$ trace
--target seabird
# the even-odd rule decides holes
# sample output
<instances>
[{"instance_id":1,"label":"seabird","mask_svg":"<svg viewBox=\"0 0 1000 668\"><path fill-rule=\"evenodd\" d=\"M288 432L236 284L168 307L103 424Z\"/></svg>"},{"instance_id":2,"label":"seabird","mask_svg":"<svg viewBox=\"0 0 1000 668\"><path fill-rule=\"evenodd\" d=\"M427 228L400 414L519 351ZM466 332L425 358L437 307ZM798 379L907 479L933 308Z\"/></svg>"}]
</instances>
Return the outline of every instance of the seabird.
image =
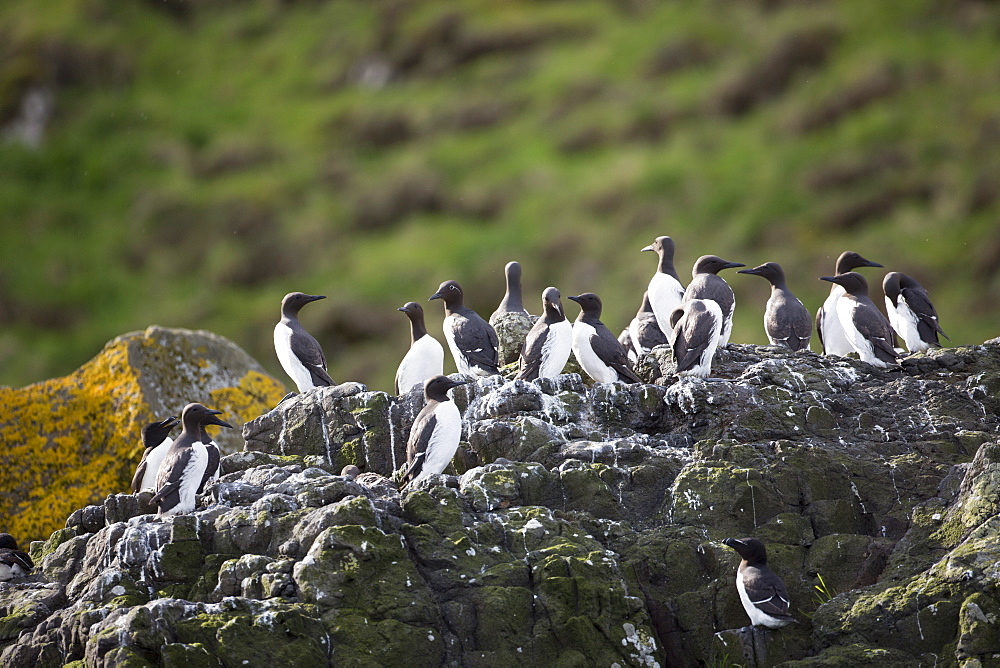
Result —
<instances>
[{"instance_id":1,"label":"seabird","mask_svg":"<svg viewBox=\"0 0 1000 668\"><path fill-rule=\"evenodd\" d=\"M416 385L422 385L426 379L443 373L444 350L440 343L427 333L422 306L415 302L409 302L397 309L406 315L410 323L411 340L410 347L400 363L395 376L395 391L397 395L410 391Z\"/></svg>"},{"instance_id":2,"label":"seabird","mask_svg":"<svg viewBox=\"0 0 1000 668\"><path fill-rule=\"evenodd\" d=\"M629 328L627 327L621 331L621 332L617 338L622 345L626 353L627 358L633 365L638 361L639 357L633 344L630 333Z\"/></svg>"},{"instance_id":3,"label":"seabird","mask_svg":"<svg viewBox=\"0 0 1000 668\"><path fill-rule=\"evenodd\" d=\"M28 575L34 567L33 561L28 554L18 549L16 541L10 533L0 533L0 581L5 582L17 577L23 577Z\"/></svg>"},{"instance_id":4,"label":"seabird","mask_svg":"<svg viewBox=\"0 0 1000 668\"><path fill-rule=\"evenodd\" d=\"M506 289L505 294L498 307L491 315L489 319L489 324L494 327L500 316L506 313L515 313L525 315L529 315L523 304L521 282L522 269L519 263L511 260L505 267L505 273Z\"/></svg>"},{"instance_id":5,"label":"seabird","mask_svg":"<svg viewBox=\"0 0 1000 668\"><path fill-rule=\"evenodd\" d=\"M181 418L182 432L170 447L161 465L157 478L156 493L151 500L151 504L158 505L160 515L180 514L192 512L195 507L197 491L202 484L208 467L209 456L202 432L202 425L216 425L232 428L229 424L216 417L221 411L210 409L199 403L191 403L184 407Z\"/></svg>"},{"instance_id":6,"label":"seabird","mask_svg":"<svg viewBox=\"0 0 1000 668\"><path fill-rule=\"evenodd\" d=\"M736 550L742 559L736 573L736 585L742 604L754 626L763 626L774 629L783 627L797 621L790 615L790 599L784 582L767 565L766 549L763 543L754 537L741 539L727 538L722 543Z\"/></svg>"},{"instance_id":7,"label":"seabird","mask_svg":"<svg viewBox=\"0 0 1000 668\"><path fill-rule=\"evenodd\" d=\"M573 328L565 316L561 302L559 290L554 287L548 287L542 293L543 314L535 323L527 335L520 357L520 369L517 379L526 380L533 380L540 377L545 378L557 376L562 372L572 350Z\"/></svg>"},{"instance_id":8,"label":"seabird","mask_svg":"<svg viewBox=\"0 0 1000 668\"><path fill-rule=\"evenodd\" d=\"M784 272L778 263L769 262L750 269L742 270L737 273L761 276L771 283L771 295L767 301L764 316L764 327L771 345L783 346L793 351L808 350L811 336L812 320L808 311L801 301L795 297L787 287Z\"/></svg>"},{"instance_id":9,"label":"seabird","mask_svg":"<svg viewBox=\"0 0 1000 668\"><path fill-rule=\"evenodd\" d=\"M888 318L893 329L904 342L910 353L923 352L932 347L939 347L938 333L950 340L940 327L937 313L929 298L927 291L913 278L899 272L888 272L884 278L883 287Z\"/></svg>"},{"instance_id":10,"label":"seabird","mask_svg":"<svg viewBox=\"0 0 1000 668\"><path fill-rule=\"evenodd\" d=\"M653 243L640 250L658 253L659 259L656 271L648 284L647 294L650 302L652 312L662 333L669 337L671 330L669 322L672 313L678 307L685 294L685 289L682 285L674 266L675 243L670 236L660 236L655 239ZM637 348L642 345L633 333L632 337L634 344Z\"/></svg>"},{"instance_id":11,"label":"seabird","mask_svg":"<svg viewBox=\"0 0 1000 668\"><path fill-rule=\"evenodd\" d=\"M858 272L849 272L831 277L822 277L820 279L838 284L846 290L846 294L838 298L836 312L845 335L852 347L852 351L856 351L862 360L876 366L885 367L891 363L895 363L898 357L893 347L894 335L887 319L878 309L868 296L868 285L866 279Z\"/></svg>"},{"instance_id":12,"label":"seabird","mask_svg":"<svg viewBox=\"0 0 1000 668\"><path fill-rule=\"evenodd\" d=\"M465 306L462 288L456 281L450 280L442 283L436 293L431 296L428 300L443 299L446 317L443 322L443 332L448 343L459 373L466 375L486 376L498 374L498 338L493 328L474 311Z\"/></svg>"},{"instance_id":13,"label":"seabird","mask_svg":"<svg viewBox=\"0 0 1000 668\"><path fill-rule=\"evenodd\" d=\"M683 301L688 301L692 299L710 299L715 301L719 306L723 316L722 328L719 337L718 347L725 347L728 343L732 328L732 319L735 306L735 297L733 291L726 281L716 274L725 269L747 266L741 263L730 262L714 255L707 255L699 258L695 263L692 270L692 279L685 291Z\"/></svg>"},{"instance_id":14,"label":"seabird","mask_svg":"<svg viewBox=\"0 0 1000 668\"><path fill-rule=\"evenodd\" d=\"M676 375L706 378L710 375L712 361L718 346L723 319L721 308L713 299L693 299L685 301L681 307L675 310L671 317L674 340L672 346L677 368Z\"/></svg>"},{"instance_id":15,"label":"seabird","mask_svg":"<svg viewBox=\"0 0 1000 668\"><path fill-rule=\"evenodd\" d=\"M144 448L142 458L135 472L131 485L132 494L136 494L143 490L150 489L155 489L157 473L160 465L173 441L169 436L169 432L181 421L173 415L163 420L145 425L141 430L141 438Z\"/></svg>"},{"instance_id":16,"label":"seabird","mask_svg":"<svg viewBox=\"0 0 1000 668\"><path fill-rule=\"evenodd\" d=\"M450 389L465 384L467 381L455 381L442 374L426 380L424 384L425 405L418 414L412 426L407 444L407 459L408 467L401 480L405 485L430 475L441 473L453 458L458 447L462 430L462 420L458 409L447 393Z\"/></svg>"},{"instance_id":17,"label":"seabird","mask_svg":"<svg viewBox=\"0 0 1000 668\"><path fill-rule=\"evenodd\" d=\"M642 383L630 366L626 352L622 345L601 321L602 303L599 297L592 293L585 293L567 298L580 304L582 310L574 323L572 333L572 350L585 372L597 382L609 382L622 381L628 383Z\"/></svg>"},{"instance_id":18,"label":"seabird","mask_svg":"<svg viewBox=\"0 0 1000 668\"><path fill-rule=\"evenodd\" d=\"M816 329L824 354L846 356L854 350L844 333L837 315L837 300L846 293L841 286L836 284L831 287L830 293L823 305L816 313ZM838 257L835 267L835 274L846 273L861 267L883 267L878 263L870 261L853 251L845 251Z\"/></svg>"},{"instance_id":19,"label":"seabird","mask_svg":"<svg viewBox=\"0 0 1000 668\"><path fill-rule=\"evenodd\" d=\"M647 353L655 346L669 343L669 337L661 328L653 310L648 290L643 296L642 306L631 321L628 328L629 338L635 350L636 359ZM680 307L680 300L678 300L674 308ZM666 323L669 325L669 313Z\"/></svg>"},{"instance_id":20,"label":"seabird","mask_svg":"<svg viewBox=\"0 0 1000 668\"><path fill-rule=\"evenodd\" d=\"M274 328L274 339L275 351L283 369L292 379L301 393L316 387L336 385L327 372L327 363L321 347L314 337L308 333L298 320L298 312L306 304L326 297L318 295L309 295L299 292L288 293L283 299L281 306L281 320Z\"/></svg>"}]
</instances>

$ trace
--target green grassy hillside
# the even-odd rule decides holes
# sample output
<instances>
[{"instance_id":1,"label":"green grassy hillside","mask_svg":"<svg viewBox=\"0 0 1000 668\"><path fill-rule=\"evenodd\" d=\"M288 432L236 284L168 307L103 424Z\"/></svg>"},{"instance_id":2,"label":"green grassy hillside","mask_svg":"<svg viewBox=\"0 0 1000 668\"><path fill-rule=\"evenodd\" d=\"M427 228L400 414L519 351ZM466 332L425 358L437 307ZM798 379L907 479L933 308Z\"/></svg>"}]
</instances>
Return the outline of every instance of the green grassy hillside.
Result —
<instances>
[{"instance_id":1,"label":"green grassy hillside","mask_svg":"<svg viewBox=\"0 0 1000 668\"><path fill-rule=\"evenodd\" d=\"M784 264L792 288L812 310L822 301L835 256L849 248L916 277L931 291L945 329L957 343L996 337L1000 282L1000 8L971 0L884 2L748 2L424 1L420 2L8 0L0 6L0 381L15 386L73 370L116 334L155 324L210 329L234 339L278 375L270 337L282 295L296 289L330 296L303 311L302 320L325 346L333 377L390 390L392 374L409 341L405 319L395 307L427 298L445 278L463 282L470 306L488 316L502 296L502 266L519 259L531 305L550 283L567 295L592 290L605 298L605 322L617 332L635 312L656 260L638 250L662 233L675 237L682 277L696 257L710 252L751 265L771 260ZM728 272L739 302L733 341L763 343L764 280ZM25 117L44 120L40 143L32 147ZM428 304L429 328L439 334L440 304Z\"/></svg>"}]
</instances>

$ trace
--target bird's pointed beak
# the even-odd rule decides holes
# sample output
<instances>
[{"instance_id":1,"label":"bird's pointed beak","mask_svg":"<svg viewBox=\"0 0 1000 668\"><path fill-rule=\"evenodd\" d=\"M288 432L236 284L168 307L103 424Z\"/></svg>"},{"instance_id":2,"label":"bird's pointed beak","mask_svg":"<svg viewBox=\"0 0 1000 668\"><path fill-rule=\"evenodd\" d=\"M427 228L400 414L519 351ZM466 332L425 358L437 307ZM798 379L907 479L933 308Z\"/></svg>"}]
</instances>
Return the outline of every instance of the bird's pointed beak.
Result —
<instances>
[{"instance_id":1,"label":"bird's pointed beak","mask_svg":"<svg viewBox=\"0 0 1000 668\"><path fill-rule=\"evenodd\" d=\"M567 298L572 301L579 303L580 301L580 297L578 296L568 296Z\"/></svg>"},{"instance_id":2,"label":"bird's pointed beak","mask_svg":"<svg viewBox=\"0 0 1000 668\"><path fill-rule=\"evenodd\" d=\"M882 268L883 266L882 264L875 262L870 261L866 261L865 265L862 265L868 267Z\"/></svg>"},{"instance_id":3,"label":"bird's pointed beak","mask_svg":"<svg viewBox=\"0 0 1000 668\"><path fill-rule=\"evenodd\" d=\"M230 424L220 419L216 416L222 413L222 411L216 410L209 410L210 417L204 420L204 424L208 424L215 425L232 429L234 427Z\"/></svg>"},{"instance_id":4,"label":"bird's pointed beak","mask_svg":"<svg viewBox=\"0 0 1000 668\"><path fill-rule=\"evenodd\" d=\"M738 271L737 273L742 274L756 275L760 272L755 268L753 269L747 269Z\"/></svg>"},{"instance_id":5,"label":"bird's pointed beak","mask_svg":"<svg viewBox=\"0 0 1000 668\"><path fill-rule=\"evenodd\" d=\"M820 280L827 281L833 283L838 283L837 277L833 276L823 276L825 277L820 277L819 281Z\"/></svg>"},{"instance_id":6,"label":"bird's pointed beak","mask_svg":"<svg viewBox=\"0 0 1000 668\"><path fill-rule=\"evenodd\" d=\"M308 299L310 302L324 299L327 297L324 295L310 295Z\"/></svg>"},{"instance_id":7,"label":"bird's pointed beak","mask_svg":"<svg viewBox=\"0 0 1000 668\"><path fill-rule=\"evenodd\" d=\"M745 267L746 265L742 263L734 262L728 262L725 264L725 268L732 268Z\"/></svg>"},{"instance_id":8,"label":"bird's pointed beak","mask_svg":"<svg viewBox=\"0 0 1000 668\"><path fill-rule=\"evenodd\" d=\"M652 245L645 246L647 247L642 248L640 252L650 251L654 251L655 250Z\"/></svg>"},{"instance_id":9,"label":"bird's pointed beak","mask_svg":"<svg viewBox=\"0 0 1000 668\"><path fill-rule=\"evenodd\" d=\"M440 299L444 296L439 292L437 292L433 294L433 295L429 297L428 301L431 301L436 299Z\"/></svg>"},{"instance_id":10,"label":"bird's pointed beak","mask_svg":"<svg viewBox=\"0 0 1000 668\"><path fill-rule=\"evenodd\" d=\"M398 311L405 312L405 307L400 307L396 309Z\"/></svg>"},{"instance_id":11,"label":"bird's pointed beak","mask_svg":"<svg viewBox=\"0 0 1000 668\"><path fill-rule=\"evenodd\" d=\"M739 540L732 538L726 538L721 542L725 545L732 547L738 545L742 546L743 542Z\"/></svg>"}]
</instances>

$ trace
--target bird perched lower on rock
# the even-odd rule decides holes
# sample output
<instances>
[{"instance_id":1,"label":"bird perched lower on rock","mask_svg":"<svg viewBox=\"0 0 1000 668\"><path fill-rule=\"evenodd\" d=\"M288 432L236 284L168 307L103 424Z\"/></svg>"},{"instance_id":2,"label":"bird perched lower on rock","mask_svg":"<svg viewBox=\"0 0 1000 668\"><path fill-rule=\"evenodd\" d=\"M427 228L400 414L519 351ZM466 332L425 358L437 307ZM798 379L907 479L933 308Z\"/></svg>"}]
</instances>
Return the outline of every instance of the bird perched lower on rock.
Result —
<instances>
[{"instance_id":1,"label":"bird perched lower on rock","mask_svg":"<svg viewBox=\"0 0 1000 668\"><path fill-rule=\"evenodd\" d=\"M425 404L417 416L412 426L407 444L407 460L408 466L401 480L406 485L429 475L442 473L456 453L462 432L462 421L458 408L446 393L453 388L465 384L465 381L456 381L442 375L425 380L424 389Z\"/></svg>"},{"instance_id":2,"label":"bird perched lower on rock","mask_svg":"<svg viewBox=\"0 0 1000 668\"><path fill-rule=\"evenodd\" d=\"M808 350L812 328L812 320L808 311L799 299L787 288L784 271L777 263L769 262L750 269L742 270L737 273L761 276L771 283L771 294L766 304L764 318L764 327L771 345L782 346L793 351Z\"/></svg>"},{"instance_id":3,"label":"bird perched lower on rock","mask_svg":"<svg viewBox=\"0 0 1000 668\"><path fill-rule=\"evenodd\" d=\"M763 626L774 629L782 627L797 621L790 615L790 599L784 582L767 565L766 549L763 543L754 537L741 539L727 538L722 543L736 550L742 559L736 574L736 584L740 599L751 621L753 626Z\"/></svg>"},{"instance_id":4,"label":"bird perched lower on rock","mask_svg":"<svg viewBox=\"0 0 1000 668\"><path fill-rule=\"evenodd\" d=\"M926 290L913 278L899 272L888 272L882 281L888 318L893 329L901 338L910 353L923 352L931 348L940 346L938 334L950 339L940 327L937 313Z\"/></svg>"},{"instance_id":5,"label":"bird perched lower on rock","mask_svg":"<svg viewBox=\"0 0 1000 668\"><path fill-rule=\"evenodd\" d=\"M674 259L675 245L670 236L660 236L655 239L653 243L640 250L656 252L659 258L656 271L649 282L644 300L648 297L650 304L650 309L662 334L669 338L670 334L669 320L674 310L678 307L684 296L685 290L674 267ZM642 345L636 338L635 334L631 334L634 344L637 348Z\"/></svg>"},{"instance_id":6,"label":"bird perched lower on rock","mask_svg":"<svg viewBox=\"0 0 1000 668\"><path fill-rule=\"evenodd\" d=\"M816 329L824 354L846 356L854 350L847 338L837 314L837 305L839 298L845 294L843 287L835 284L831 288L830 293L823 305L816 313ZM868 260L857 253L852 251L845 251L838 258L835 265L835 274L846 273L861 267L883 267L879 263Z\"/></svg>"},{"instance_id":7,"label":"bird perched lower on rock","mask_svg":"<svg viewBox=\"0 0 1000 668\"><path fill-rule=\"evenodd\" d=\"M629 338L635 351L636 359L648 353L653 347L669 343L671 337L661 329L652 307L648 292L643 295L642 305L630 323L628 328ZM669 314L666 322L669 324ZM680 306L679 299L676 306Z\"/></svg>"},{"instance_id":8,"label":"bird perched lower on rock","mask_svg":"<svg viewBox=\"0 0 1000 668\"><path fill-rule=\"evenodd\" d=\"M713 300L692 299L684 302L681 307L675 310L671 317L673 336L672 348L676 365L676 375L706 378L711 374L711 366L720 338L723 316L719 305Z\"/></svg>"},{"instance_id":9,"label":"bird perched lower on rock","mask_svg":"<svg viewBox=\"0 0 1000 668\"><path fill-rule=\"evenodd\" d=\"M584 371L595 381L604 383L620 381L628 383L642 383L641 379L637 376L630 366L625 348L621 344L601 321L602 303L599 297L593 293L586 293L567 298L580 304L582 310L573 325L572 338L572 350Z\"/></svg>"},{"instance_id":10,"label":"bird perched lower on rock","mask_svg":"<svg viewBox=\"0 0 1000 668\"><path fill-rule=\"evenodd\" d=\"M429 300L442 299L444 303L446 317L443 322L443 331L456 364L458 372L465 375L486 376L498 374L498 338L493 328L474 311L464 305L464 294L460 285L456 281L450 280L442 283L436 293L431 296Z\"/></svg>"},{"instance_id":11,"label":"bird perched lower on rock","mask_svg":"<svg viewBox=\"0 0 1000 668\"><path fill-rule=\"evenodd\" d=\"M572 326L565 316L561 302L560 292L554 287L547 287L542 294L543 314L536 322L527 335L520 357L520 370L517 378L523 380L552 377L559 375L565 366L571 352L573 333Z\"/></svg>"},{"instance_id":12,"label":"bird perched lower on rock","mask_svg":"<svg viewBox=\"0 0 1000 668\"><path fill-rule=\"evenodd\" d=\"M192 512L195 507L197 490L202 486L209 463L209 453L203 435L203 425L215 425L232 428L230 424L216 417L221 411L210 409L199 403L191 403L184 407L181 418L182 432L170 447L160 467L156 485L156 493L151 500L151 504L158 505L160 515L182 514Z\"/></svg>"},{"instance_id":13,"label":"bird perched lower on rock","mask_svg":"<svg viewBox=\"0 0 1000 668\"><path fill-rule=\"evenodd\" d=\"M715 255L707 255L699 258L695 263L692 270L692 279L685 291L683 301L689 301L693 299L712 299L719 305L723 317L723 321L719 337L718 347L723 347L727 345L731 334L733 313L735 308L735 297L731 288L725 280L718 276L719 272L725 269L746 266L740 263L727 261Z\"/></svg>"},{"instance_id":14,"label":"bird perched lower on rock","mask_svg":"<svg viewBox=\"0 0 1000 668\"><path fill-rule=\"evenodd\" d=\"M136 494L143 490L154 490L159 467L173 441L169 436L170 430L180 422L178 418L173 415L161 421L151 423L144 426L141 431L141 439L144 446L144 452L131 483L131 492Z\"/></svg>"},{"instance_id":15,"label":"bird perched lower on rock","mask_svg":"<svg viewBox=\"0 0 1000 668\"><path fill-rule=\"evenodd\" d=\"M503 314L510 313L529 315L523 305L521 281L522 270L520 263L511 260L505 267L505 279L506 287L505 294L498 307L491 315L489 319L489 324L494 327L496 322Z\"/></svg>"},{"instance_id":16,"label":"bird perched lower on rock","mask_svg":"<svg viewBox=\"0 0 1000 668\"><path fill-rule=\"evenodd\" d=\"M283 369L292 379L301 393L315 387L332 386L336 384L327 372L327 362L320 345L314 337L308 333L298 320L298 313L305 304L325 298L319 295L309 295L299 292L286 294L281 303L281 319L274 329L274 343L276 354Z\"/></svg>"},{"instance_id":17,"label":"bird perched lower on rock","mask_svg":"<svg viewBox=\"0 0 1000 668\"><path fill-rule=\"evenodd\" d=\"M427 333L422 306L415 302L408 302L398 309L406 315L410 323L411 339L410 347L400 363L395 376L395 393L398 395L409 391L418 385L422 386L426 379L443 373L444 350L440 343Z\"/></svg>"},{"instance_id":18,"label":"bird perched lower on rock","mask_svg":"<svg viewBox=\"0 0 1000 668\"><path fill-rule=\"evenodd\" d=\"M861 360L878 367L885 367L897 361L898 357L893 346L894 336L889 322L868 296L868 285L866 279L858 272L848 272L831 277L821 277L821 280L835 283L843 287L846 293L837 300L836 311L842 329L853 350L859 354Z\"/></svg>"},{"instance_id":19,"label":"bird perched lower on rock","mask_svg":"<svg viewBox=\"0 0 1000 668\"><path fill-rule=\"evenodd\" d=\"M8 581L14 578L27 576L34 568L33 562L28 554L18 549L16 541L10 533L0 533L0 582Z\"/></svg>"}]
</instances>

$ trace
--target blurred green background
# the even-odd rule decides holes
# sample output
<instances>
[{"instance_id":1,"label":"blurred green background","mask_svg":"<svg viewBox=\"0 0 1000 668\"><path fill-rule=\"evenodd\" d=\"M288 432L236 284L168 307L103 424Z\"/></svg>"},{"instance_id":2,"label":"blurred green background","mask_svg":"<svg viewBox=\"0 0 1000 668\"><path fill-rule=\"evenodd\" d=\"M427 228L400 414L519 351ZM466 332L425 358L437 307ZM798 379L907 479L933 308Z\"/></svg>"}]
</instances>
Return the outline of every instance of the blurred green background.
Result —
<instances>
[{"instance_id":1,"label":"blurred green background","mask_svg":"<svg viewBox=\"0 0 1000 668\"><path fill-rule=\"evenodd\" d=\"M391 391L394 369L409 343L407 321L395 308L412 299L426 305L430 331L440 337L441 305L425 301L444 279L460 280L470 305L488 318L503 294L503 265L513 258L523 263L527 304L537 313L540 290L554 284L566 295L593 290L605 299L604 321L617 333L636 311L656 258L638 251L660 234L676 238L678 270L685 282L696 257L710 252L751 266L773 260L784 265L792 290L814 311L830 287L816 278L832 273L834 258L846 248L916 277L929 289L953 342L974 344L997 335L1000 273L1000 4L975 0L686 2L553 0L364 2L352 1L5 0L0 15L0 384L19 385L71 372L116 335L153 324L208 329L232 338L287 383L272 350L272 330L283 294L297 289L330 297L303 310L302 321L325 346L332 376ZM761 319L768 288L763 279L726 272L738 302L733 342L765 343ZM884 272L868 271L878 285Z\"/></svg>"}]
</instances>

